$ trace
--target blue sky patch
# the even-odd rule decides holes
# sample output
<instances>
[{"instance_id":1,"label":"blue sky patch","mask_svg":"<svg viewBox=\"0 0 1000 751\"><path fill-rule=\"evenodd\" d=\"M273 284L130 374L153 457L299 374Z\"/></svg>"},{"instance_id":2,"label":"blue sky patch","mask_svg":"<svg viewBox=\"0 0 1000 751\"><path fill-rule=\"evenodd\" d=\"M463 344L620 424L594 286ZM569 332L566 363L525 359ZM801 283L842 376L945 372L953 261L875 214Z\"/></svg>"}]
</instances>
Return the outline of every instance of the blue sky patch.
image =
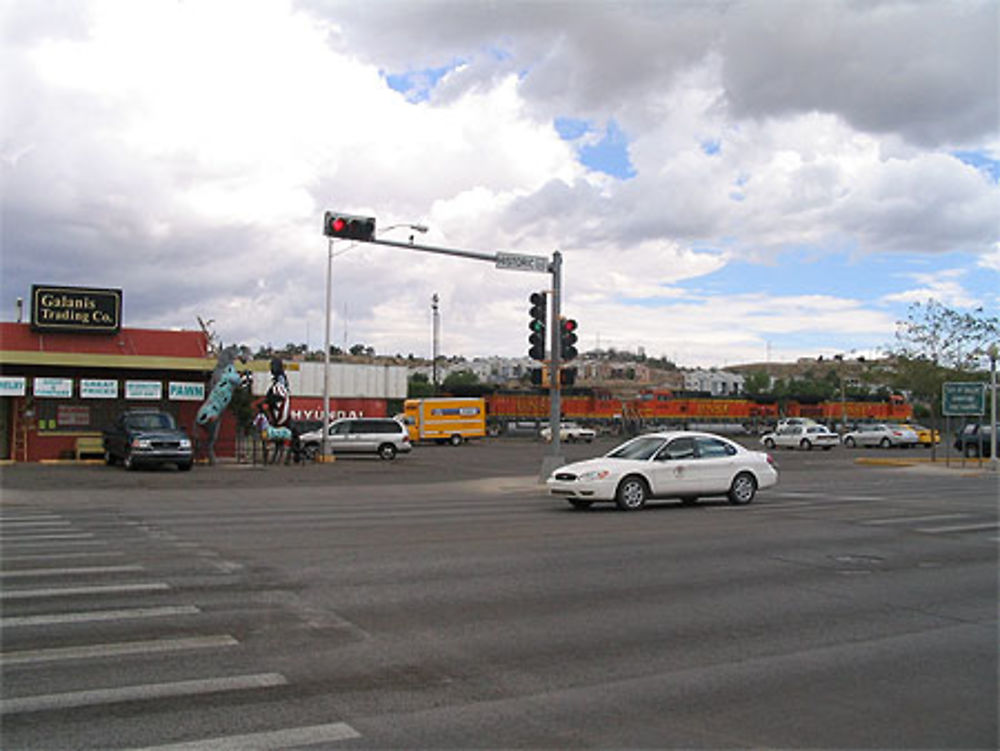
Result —
<instances>
[{"instance_id":1,"label":"blue sky patch","mask_svg":"<svg viewBox=\"0 0 1000 751\"><path fill-rule=\"evenodd\" d=\"M974 167L984 173L995 183L1000 183L1000 161L992 158L982 151L957 151L952 154L964 163Z\"/></svg>"},{"instance_id":2,"label":"blue sky patch","mask_svg":"<svg viewBox=\"0 0 1000 751\"><path fill-rule=\"evenodd\" d=\"M615 121L611 119L606 126L603 135L600 140L593 143L582 143L577 145L577 151L580 162L588 168L622 179L628 179L636 176L637 172L631 162L628 152L628 138ZM568 141L576 141L588 134L593 134L598 131L590 121L566 117L559 117L554 120L554 127L561 138Z\"/></svg>"},{"instance_id":3,"label":"blue sky patch","mask_svg":"<svg viewBox=\"0 0 1000 751\"><path fill-rule=\"evenodd\" d=\"M448 73L461 66L465 62L459 59L445 66L408 71L404 73L388 73L381 70L381 74L390 88L406 95L407 99L412 102L425 101L429 99L430 93L440 80Z\"/></svg>"}]
</instances>

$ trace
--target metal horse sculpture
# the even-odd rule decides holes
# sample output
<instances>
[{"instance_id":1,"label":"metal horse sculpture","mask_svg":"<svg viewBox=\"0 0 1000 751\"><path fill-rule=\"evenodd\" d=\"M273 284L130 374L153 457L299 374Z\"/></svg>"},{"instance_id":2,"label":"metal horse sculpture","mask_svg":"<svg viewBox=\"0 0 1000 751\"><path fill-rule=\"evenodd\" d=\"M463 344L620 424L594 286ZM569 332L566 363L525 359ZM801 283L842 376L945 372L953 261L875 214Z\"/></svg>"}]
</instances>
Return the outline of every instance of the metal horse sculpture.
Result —
<instances>
[{"instance_id":1,"label":"metal horse sculpture","mask_svg":"<svg viewBox=\"0 0 1000 751\"><path fill-rule=\"evenodd\" d=\"M283 457L287 464L296 442L296 437L290 428L271 425L262 405L258 412L253 421L253 426L257 430L264 445L263 454L264 464L268 464L267 443L273 444L273 450L270 463L275 464Z\"/></svg>"},{"instance_id":2,"label":"metal horse sculpture","mask_svg":"<svg viewBox=\"0 0 1000 751\"><path fill-rule=\"evenodd\" d=\"M239 372L234 364L238 357L241 362L247 361L242 348L231 346L221 351L212 378L212 387L208 397L198 410L195 423L207 433L204 444L210 465L214 465L216 460L214 448L220 426L219 419L230 402L236 390L240 388L250 389L252 374L248 371Z\"/></svg>"}]
</instances>

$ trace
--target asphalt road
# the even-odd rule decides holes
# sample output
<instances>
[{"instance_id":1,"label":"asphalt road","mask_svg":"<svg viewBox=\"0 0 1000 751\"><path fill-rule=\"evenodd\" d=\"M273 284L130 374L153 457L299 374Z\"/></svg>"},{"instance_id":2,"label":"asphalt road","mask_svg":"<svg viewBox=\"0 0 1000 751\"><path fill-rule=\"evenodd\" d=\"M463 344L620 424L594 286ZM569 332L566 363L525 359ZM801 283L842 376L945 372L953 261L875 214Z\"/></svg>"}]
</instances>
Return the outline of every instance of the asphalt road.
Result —
<instances>
[{"instance_id":1,"label":"asphalt road","mask_svg":"<svg viewBox=\"0 0 1000 751\"><path fill-rule=\"evenodd\" d=\"M780 453L781 483L745 508L712 499L692 508L665 502L633 515L602 508L580 513L542 493L536 481L545 447L532 441L502 440L457 447L424 447L394 462L362 459L301 467L221 467L135 472L100 465L4 467L2 479L2 744L4 749L231 748L994 748L997 744L997 479L982 473L859 465L853 460L879 452ZM592 455L611 445L565 447L570 458Z\"/></svg>"}]
</instances>

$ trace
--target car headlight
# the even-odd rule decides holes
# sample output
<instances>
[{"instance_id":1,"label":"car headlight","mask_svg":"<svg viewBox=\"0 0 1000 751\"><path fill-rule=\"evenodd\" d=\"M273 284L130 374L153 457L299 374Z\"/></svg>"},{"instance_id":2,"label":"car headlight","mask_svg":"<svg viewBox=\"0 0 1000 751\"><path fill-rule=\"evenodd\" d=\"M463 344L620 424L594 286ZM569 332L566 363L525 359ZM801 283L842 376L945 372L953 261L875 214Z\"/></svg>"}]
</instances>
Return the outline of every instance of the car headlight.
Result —
<instances>
[{"instance_id":1,"label":"car headlight","mask_svg":"<svg viewBox=\"0 0 1000 751\"><path fill-rule=\"evenodd\" d=\"M143 449L147 449L151 448L151 443L149 439L135 438L132 442L133 448Z\"/></svg>"},{"instance_id":2,"label":"car headlight","mask_svg":"<svg viewBox=\"0 0 1000 751\"><path fill-rule=\"evenodd\" d=\"M589 482L607 478L611 474L609 470L601 470L596 470L583 473L578 477L579 481Z\"/></svg>"},{"instance_id":3,"label":"car headlight","mask_svg":"<svg viewBox=\"0 0 1000 751\"><path fill-rule=\"evenodd\" d=\"M192 445L190 439L181 439L179 442L179 447L182 449L190 449Z\"/></svg>"}]
</instances>

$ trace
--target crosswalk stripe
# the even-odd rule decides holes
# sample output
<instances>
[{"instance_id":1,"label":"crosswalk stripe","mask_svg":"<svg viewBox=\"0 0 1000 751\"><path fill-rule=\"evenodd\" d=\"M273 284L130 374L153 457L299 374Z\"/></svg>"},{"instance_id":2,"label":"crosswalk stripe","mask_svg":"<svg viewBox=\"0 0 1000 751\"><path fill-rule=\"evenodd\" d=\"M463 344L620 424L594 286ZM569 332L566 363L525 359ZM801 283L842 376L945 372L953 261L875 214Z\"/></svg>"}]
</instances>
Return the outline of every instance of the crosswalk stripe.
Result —
<instances>
[{"instance_id":1,"label":"crosswalk stripe","mask_svg":"<svg viewBox=\"0 0 1000 751\"><path fill-rule=\"evenodd\" d=\"M93 538L95 534L88 532L75 532L73 533L33 534L32 533L20 535L20 534L0 536L0 543L8 544L13 543L42 541L59 540L80 540Z\"/></svg>"},{"instance_id":2,"label":"crosswalk stripe","mask_svg":"<svg viewBox=\"0 0 1000 751\"><path fill-rule=\"evenodd\" d=\"M13 698L0 701L0 714L24 713L130 701L155 699L196 695L229 691L256 689L287 685L286 678L277 672L251 675L139 685Z\"/></svg>"},{"instance_id":3,"label":"crosswalk stripe","mask_svg":"<svg viewBox=\"0 0 1000 751\"><path fill-rule=\"evenodd\" d=\"M0 572L0 578L4 579L30 577L63 576L137 572L145 570L143 566L135 564L111 566L74 567L66 568L26 569Z\"/></svg>"},{"instance_id":4,"label":"crosswalk stripe","mask_svg":"<svg viewBox=\"0 0 1000 751\"><path fill-rule=\"evenodd\" d=\"M97 594L117 594L159 591L165 591L170 589L170 585L163 582L144 583L61 588L21 589L0 591L0 600L19 600L48 597L75 596Z\"/></svg>"},{"instance_id":5,"label":"crosswalk stripe","mask_svg":"<svg viewBox=\"0 0 1000 751\"><path fill-rule=\"evenodd\" d=\"M132 751L276 751L294 746L303 746L352 739L362 736L347 723L332 723L328 724L233 736L217 737L196 741L149 747Z\"/></svg>"},{"instance_id":6,"label":"crosswalk stripe","mask_svg":"<svg viewBox=\"0 0 1000 751\"><path fill-rule=\"evenodd\" d=\"M37 553L8 556L3 556L3 562L28 561L59 560L70 558L91 558L124 557L125 551L69 551L71 552L49 553Z\"/></svg>"},{"instance_id":7,"label":"crosswalk stripe","mask_svg":"<svg viewBox=\"0 0 1000 751\"><path fill-rule=\"evenodd\" d=\"M1000 522L989 522L985 523L924 528L918 528L917 531L923 533L934 534L956 532L967 532L991 530L1000 528Z\"/></svg>"},{"instance_id":8,"label":"crosswalk stripe","mask_svg":"<svg viewBox=\"0 0 1000 751\"><path fill-rule=\"evenodd\" d=\"M102 644L83 645L70 647L17 651L0 653L0 663L4 666L54 661L111 657L136 654L150 654L174 651L235 646L239 643L234 637L227 635L208 636Z\"/></svg>"},{"instance_id":9,"label":"crosswalk stripe","mask_svg":"<svg viewBox=\"0 0 1000 751\"><path fill-rule=\"evenodd\" d=\"M862 521L861 525L873 526L912 523L915 522L925 522L964 518L968 518L971 514L959 513L957 514L945 514L918 516L881 518Z\"/></svg>"},{"instance_id":10,"label":"crosswalk stripe","mask_svg":"<svg viewBox=\"0 0 1000 751\"><path fill-rule=\"evenodd\" d=\"M17 616L0 618L0 628L6 628L43 625L53 625L83 623L103 621L111 621L198 614L202 612L197 606L181 605L183 606L165 606L157 607L77 612L75 613L63 613L41 614L30 616Z\"/></svg>"}]
</instances>

